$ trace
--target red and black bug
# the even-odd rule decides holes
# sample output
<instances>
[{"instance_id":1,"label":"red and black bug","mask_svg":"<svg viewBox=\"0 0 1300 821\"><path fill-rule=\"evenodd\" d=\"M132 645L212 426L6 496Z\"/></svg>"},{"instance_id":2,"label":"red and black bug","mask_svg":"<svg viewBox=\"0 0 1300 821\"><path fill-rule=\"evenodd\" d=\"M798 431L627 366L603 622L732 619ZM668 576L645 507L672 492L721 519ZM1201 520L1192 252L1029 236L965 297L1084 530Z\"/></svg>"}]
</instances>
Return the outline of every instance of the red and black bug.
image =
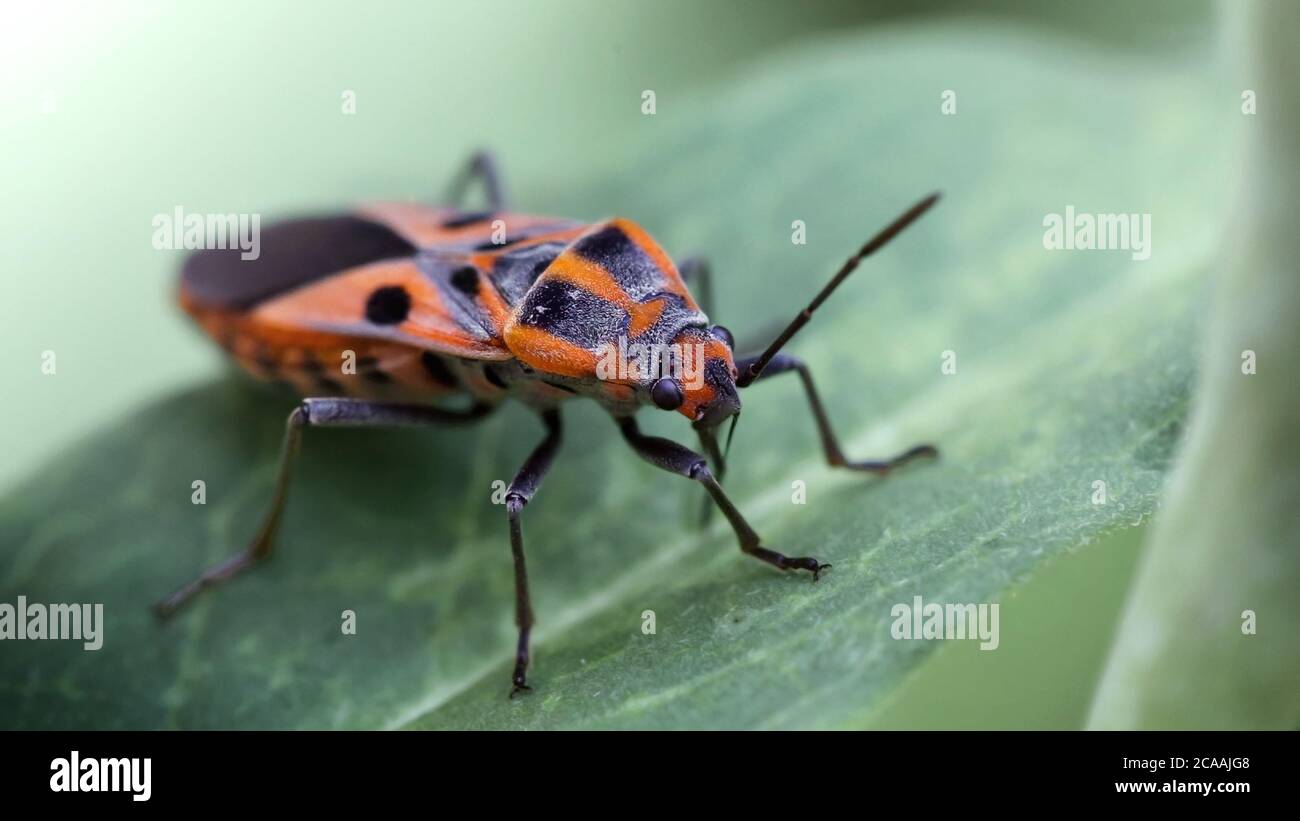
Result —
<instances>
[{"instance_id":1,"label":"red and black bug","mask_svg":"<svg viewBox=\"0 0 1300 821\"><path fill-rule=\"evenodd\" d=\"M449 201L460 202L472 181L482 182L489 206L484 212L396 203L367 206L349 215L282 222L263 231L260 257L243 261L238 249L199 251L183 267L179 299L184 309L248 371L258 378L285 383L305 399L290 413L271 506L250 545L159 602L158 612L169 615L204 588L229 579L271 553L303 427L408 426L466 423L480 419L509 397L537 411L547 432L506 489L505 505L515 569L518 639L511 694L526 690L531 612L520 516L547 472L561 443L560 406L572 397L591 397L609 411L633 451L655 466L699 482L733 529L741 550L782 570L809 570L815 580L828 566L811 557L789 557L767 548L721 488L725 466L715 433L742 409L738 390L779 373L798 372L830 465L879 475L936 449L921 444L888 461L852 461L843 454L805 363L779 351L859 264L931 207L939 195L923 198L858 250L762 353L738 357L728 330L709 323L709 305L698 303L685 283L695 281L702 296L711 293L708 265L698 258L676 265L642 228L624 219L591 223L507 213L498 176L488 154L478 154L457 178ZM687 416L700 438L705 454L639 431L634 414L646 403ZM602 372L602 357L616 345L668 352L658 367ZM682 378L686 350L698 354L693 380ZM459 394L469 396L468 407L453 409L438 402ZM344 375L339 366L348 354L355 358L355 374Z\"/></svg>"}]
</instances>

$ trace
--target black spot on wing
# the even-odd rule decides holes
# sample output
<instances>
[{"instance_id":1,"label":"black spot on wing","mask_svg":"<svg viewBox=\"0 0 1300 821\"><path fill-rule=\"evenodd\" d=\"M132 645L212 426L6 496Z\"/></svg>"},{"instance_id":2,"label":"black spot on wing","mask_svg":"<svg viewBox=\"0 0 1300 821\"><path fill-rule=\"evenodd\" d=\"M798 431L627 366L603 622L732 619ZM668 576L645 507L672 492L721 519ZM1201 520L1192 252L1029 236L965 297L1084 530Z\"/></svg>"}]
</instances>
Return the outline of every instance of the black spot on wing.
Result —
<instances>
[{"instance_id":1,"label":"black spot on wing","mask_svg":"<svg viewBox=\"0 0 1300 821\"><path fill-rule=\"evenodd\" d=\"M384 225L352 216L292 220L271 225L261 232L257 258L244 260L238 248L202 250L190 256L182 268L182 282L187 292L200 303L216 307L245 309L290 290L349 268L385 259L409 256L415 252L414 246Z\"/></svg>"},{"instance_id":2,"label":"black spot on wing","mask_svg":"<svg viewBox=\"0 0 1300 821\"><path fill-rule=\"evenodd\" d=\"M411 299L405 288L399 285L379 287L369 295L365 308L365 316L370 322L380 325L389 325L401 323L406 319L411 307Z\"/></svg>"},{"instance_id":3,"label":"black spot on wing","mask_svg":"<svg viewBox=\"0 0 1300 821\"><path fill-rule=\"evenodd\" d=\"M449 280L452 286L468 296L476 296L479 288L479 272L474 266L462 266L452 271L449 276Z\"/></svg>"},{"instance_id":4,"label":"black spot on wing","mask_svg":"<svg viewBox=\"0 0 1300 821\"><path fill-rule=\"evenodd\" d=\"M532 287L519 310L523 324L536 327L581 347L594 350L601 344L626 335L630 318L623 309L570 283L556 280L545 280Z\"/></svg>"}]
</instances>

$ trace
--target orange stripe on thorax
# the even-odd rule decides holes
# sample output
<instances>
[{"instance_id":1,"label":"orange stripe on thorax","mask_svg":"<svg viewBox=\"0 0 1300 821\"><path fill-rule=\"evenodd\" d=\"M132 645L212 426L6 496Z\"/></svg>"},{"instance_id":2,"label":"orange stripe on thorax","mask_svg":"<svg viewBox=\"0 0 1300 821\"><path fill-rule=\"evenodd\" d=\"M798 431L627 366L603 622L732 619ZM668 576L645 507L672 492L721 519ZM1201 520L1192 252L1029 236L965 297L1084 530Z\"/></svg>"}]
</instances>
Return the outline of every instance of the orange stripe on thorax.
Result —
<instances>
[{"instance_id":1,"label":"orange stripe on thorax","mask_svg":"<svg viewBox=\"0 0 1300 821\"><path fill-rule=\"evenodd\" d=\"M630 317L629 333L633 336L638 336L653 325L660 317L665 307L661 296L642 303L634 301L603 266L574 254L566 254L557 259L547 270L546 276L568 282L616 305L628 313Z\"/></svg>"}]
</instances>

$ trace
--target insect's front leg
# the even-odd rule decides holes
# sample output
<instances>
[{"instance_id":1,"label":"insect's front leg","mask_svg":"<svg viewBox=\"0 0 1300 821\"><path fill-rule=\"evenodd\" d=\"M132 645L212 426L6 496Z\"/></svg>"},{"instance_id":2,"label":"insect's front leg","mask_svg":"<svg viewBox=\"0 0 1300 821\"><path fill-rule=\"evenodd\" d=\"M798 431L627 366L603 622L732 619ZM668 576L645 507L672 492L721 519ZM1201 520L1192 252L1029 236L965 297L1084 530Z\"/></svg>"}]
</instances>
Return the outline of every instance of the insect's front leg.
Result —
<instances>
[{"instance_id":1,"label":"insect's front leg","mask_svg":"<svg viewBox=\"0 0 1300 821\"><path fill-rule=\"evenodd\" d=\"M671 440L642 435L633 417L627 417L618 421L624 437L641 458L662 469L694 480L703 485L718 508L732 526L742 551L783 570L802 569L812 572L814 580L818 580L820 572L832 566L811 557L789 557L762 546L760 538L727 496L708 468L705 457Z\"/></svg>"},{"instance_id":2,"label":"insect's front leg","mask_svg":"<svg viewBox=\"0 0 1300 821\"><path fill-rule=\"evenodd\" d=\"M290 478L300 446L303 427L354 427L423 426L471 422L480 419L492 410L494 406L478 404L462 411L426 406L376 402L343 398L309 398L303 400L288 416L275 488L270 507L257 533L247 548L218 563L158 603L155 608L160 616L168 617L203 590L228 580L270 555L287 497Z\"/></svg>"},{"instance_id":3,"label":"insect's front leg","mask_svg":"<svg viewBox=\"0 0 1300 821\"><path fill-rule=\"evenodd\" d=\"M546 438L538 445L515 476L506 492L506 506L515 572L516 602L516 622L519 631L510 697L530 689L526 682L526 673L529 662L529 636L534 621L530 598L522 540L521 515L523 509L531 499L551 465L562 439L559 411L552 410L541 414L547 429Z\"/></svg>"},{"instance_id":4,"label":"insect's front leg","mask_svg":"<svg viewBox=\"0 0 1300 821\"><path fill-rule=\"evenodd\" d=\"M766 379L779 374L793 371L798 372L818 428L826 460L831 466L883 475L917 458L938 456L938 451L934 446L927 444L917 445L890 459L884 460L850 460L843 453L812 379L809 368L801 359L785 354L776 354L755 381ZM736 360L737 371L744 373L759 356Z\"/></svg>"}]
</instances>

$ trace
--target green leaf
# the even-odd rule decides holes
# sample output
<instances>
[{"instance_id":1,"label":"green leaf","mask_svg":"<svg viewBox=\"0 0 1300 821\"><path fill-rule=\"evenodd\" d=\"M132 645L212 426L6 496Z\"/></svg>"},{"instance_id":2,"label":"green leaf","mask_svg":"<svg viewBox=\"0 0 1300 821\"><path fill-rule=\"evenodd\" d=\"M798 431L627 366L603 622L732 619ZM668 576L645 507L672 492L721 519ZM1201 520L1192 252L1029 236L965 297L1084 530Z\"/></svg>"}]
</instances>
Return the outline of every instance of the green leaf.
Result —
<instances>
[{"instance_id":1,"label":"green leaf","mask_svg":"<svg viewBox=\"0 0 1300 821\"><path fill-rule=\"evenodd\" d=\"M647 119L647 142L617 176L571 184L521 206L591 217L616 212L638 220L675 254L709 253L719 279L717 320L744 334L793 315L862 239L932 188L945 190L944 202L848 282L790 349L808 360L851 455L884 457L924 439L940 445L944 459L876 481L825 467L796 381L789 377L751 388L733 448L729 491L771 547L835 563L819 584L742 557L718 516L706 532L691 530L700 489L636 460L595 406L576 405L567 412L567 447L523 519L537 615L531 697L506 701L512 643L512 575L503 510L489 502L493 480L509 480L542 430L520 407L466 431L309 431L277 554L267 565L204 598L169 624L155 624L147 605L250 537L269 492L286 403L222 381L148 407L69 452L0 504L0 600L103 602L105 647L89 653L73 642L13 642L0 655L0 721L11 727L837 727L858 725L936 647L890 638L891 606L919 595L936 602L989 602L1042 561L1151 514L1187 407L1197 302L1232 141L1206 77L1186 66L1123 62L1113 54L981 30L895 29L878 36L832 41L751 68L745 79L692 100L658 100L691 113L688 126L667 130ZM1044 251L1042 218L1070 205L1083 212L1153 212L1154 255L1143 263L1124 252ZM679 418L646 412L647 427L691 442ZM958 91L958 114L940 114L942 90ZM189 503L193 480L207 482L208 505ZM357 636L341 635L341 611L356 611ZM790 243L792 221L807 223L808 245ZM943 351L956 352L957 374L940 374ZM792 482L806 483L807 505L791 504ZM1095 480L1107 482L1108 504L1093 505ZM656 612L656 634L641 633L643 611Z\"/></svg>"},{"instance_id":2,"label":"green leaf","mask_svg":"<svg viewBox=\"0 0 1300 821\"><path fill-rule=\"evenodd\" d=\"M1300 507L1300 441L1295 431L1300 412L1300 384L1293 365L1300 357L1300 281L1294 274L1300 244L1293 226L1300 202L1300 96L1292 86L1300 65L1294 42L1300 34L1300 7L1284 1L1235 6L1232 12L1243 19L1252 89L1270 104L1252 118L1243 185L1235 198L1229 244L1215 290L1203 360L1204 373L1186 443L1169 483L1166 507L1145 549L1120 631L1094 704L1090 725L1102 729L1136 728L1293 729L1300 727L1300 553Z\"/></svg>"}]
</instances>

